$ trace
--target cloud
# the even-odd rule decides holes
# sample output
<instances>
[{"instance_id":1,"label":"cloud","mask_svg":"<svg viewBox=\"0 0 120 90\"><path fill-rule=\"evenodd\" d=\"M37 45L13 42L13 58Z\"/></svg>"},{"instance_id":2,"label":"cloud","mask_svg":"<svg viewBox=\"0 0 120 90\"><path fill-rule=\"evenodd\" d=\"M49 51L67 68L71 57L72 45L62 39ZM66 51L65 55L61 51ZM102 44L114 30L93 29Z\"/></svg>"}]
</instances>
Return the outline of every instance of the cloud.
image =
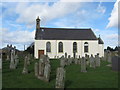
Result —
<instances>
[{"instance_id":1,"label":"cloud","mask_svg":"<svg viewBox=\"0 0 120 90\"><path fill-rule=\"evenodd\" d=\"M16 44L29 44L33 42L34 41L35 31L34 29L32 32L31 32L27 30L22 30L10 31L10 30L6 28L2 28L2 43Z\"/></svg>"},{"instance_id":2,"label":"cloud","mask_svg":"<svg viewBox=\"0 0 120 90\"><path fill-rule=\"evenodd\" d=\"M1 0L1 2L54 2L59 1L59 0ZM68 0L70 1L66 0L61 0L63 2L101 2L99 1L106 2L115 2L115 0Z\"/></svg>"},{"instance_id":3,"label":"cloud","mask_svg":"<svg viewBox=\"0 0 120 90\"><path fill-rule=\"evenodd\" d=\"M19 23L25 23L29 25L30 25L30 26L35 24L35 18L38 16L40 16L42 25L43 24L46 24L46 22L50 21L50 20L66 16L68 14L73 13L82 5L79 3L72 3L57 1L59 2L56 2L51 5L50 5L47 3L43 4L37 3L30 4L26 3L19 3L16 8L16 13L19 14L19 18L18 16L17 21Z\"/></svg>"},{"instance_id":4,"label":"cloud","mask_svg":"<svg viewBox=\"0 0 120 90\"><path fill-rule=\"evenodd\" d=\"M106 8L100 4L102 3L100 2L97 8L97 12L104 14L106 12Z\"/></svg>"},{"instance_id":5,"label":"cloud","mask_svg":"<svg viewBox=\"0 0 120 90\"><path fill-rule=\"evenodd\" d=\"M109 35L105 36L110 39L118 39L118 34L111 34Z\"/></svg>"},{"instance_id":6,"label":"cloud","mask_svg":"<svg viewBox=\"0 0 120 90\"><path fill-rule=\"evenodd\" d=\"M109 22L107 26L106 25L107 28L114 27L118 27L118 3L120 0L117 0L115 4L114 3L114 7L111 13L111 16L108 18Z\"/></svg>"}]
</instances>

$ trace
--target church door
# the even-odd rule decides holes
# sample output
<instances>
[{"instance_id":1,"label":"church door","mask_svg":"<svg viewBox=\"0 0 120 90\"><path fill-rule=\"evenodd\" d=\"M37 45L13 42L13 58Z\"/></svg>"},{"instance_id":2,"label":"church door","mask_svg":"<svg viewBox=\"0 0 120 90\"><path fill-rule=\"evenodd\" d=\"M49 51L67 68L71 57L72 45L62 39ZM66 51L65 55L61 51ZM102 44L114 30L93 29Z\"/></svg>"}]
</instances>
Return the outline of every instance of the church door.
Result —
<instances>
[{"instance_id":1,"label":"church door","mask_svg":"<svg viewBox=\"0 0 120 90\"><path fill-rule=\"evenodd\" d=\"M44 50L38 50L38 58L40 58L40 55L44 55Z\"/></svg>"}]
</instances>

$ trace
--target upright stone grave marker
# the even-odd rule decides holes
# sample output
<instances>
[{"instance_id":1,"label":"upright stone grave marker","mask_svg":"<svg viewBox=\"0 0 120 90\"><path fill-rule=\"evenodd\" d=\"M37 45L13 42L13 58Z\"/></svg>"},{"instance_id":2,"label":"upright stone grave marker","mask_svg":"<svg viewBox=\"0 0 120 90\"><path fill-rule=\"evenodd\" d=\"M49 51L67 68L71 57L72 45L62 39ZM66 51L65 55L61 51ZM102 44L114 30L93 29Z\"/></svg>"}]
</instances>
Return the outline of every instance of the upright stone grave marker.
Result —
<instances>
[{"instance_id":1,"label":"upright stone grave marker","mask_svg":"<svg viewBox=\"0 0 120 90\"><path fill-rule=\"evenodd\" d=\"M0 52L0 69L2 69L2 54Z\"/></svg>"},{"instance_id":2,"label":"upright stone grave marker","mask_svg":"<svg viewBox=\"0 0 120 90\"><path fill-rule=\"evenodd\" d=\"M50 78L51 67L49 62L46 62L44 70L44 80L48 82L49 82Z\"/></svg>"},{"instance_id":3,"label":"upright stone grave marker","mask_svg":"<svg viewBox=\"0 0 120 90\"><path fill-rule=\"evenodd\" d=\"M39 63L39 75L42 76L44 75L44 71L45 63L44 63L42 58L40 58Z\"/></svg>"},{"instance_id":4,"label":"upright stone grave marker","mask_svg":"<svg viewBox=\"0 0 120 90\"><path fill-rule=\"evenodd\" d=\"M23 74L27 74L28 73L27 62L27 56L25 56L24 63L24 67L22 72Z\"/></svg>"},{"instance_id":5,"label":"upright stone grave marker","mask_svg":"<svg viewBox=\"0 0 120 90\"><path fill-rule=\"evenodd\" d=\"M81 64L81 59L79 54L78 64Z\"/></svg>"},{"instance_id":6,"label":"upright stone grave marker","mask_svg":"<svg viewBox=\"0 0 120 90\"><path fill-rule=\"evenodd\" d=\"M95 63L97 67L100 67L100 61L99 54L98 54L96 55L95 56Z\"/></svg>"},{"instance_id":7,"label":"upright stone grave marker","mask_svg":"<svg viewBox=\"0 0 120 90\"><path fill-rule=\"evenodd\" d=\"M15 66L16 68L19 62L18 55L16 53L14 60L15 58Z\"/></svg>"},{"instance_id":8,"label":"upright stone grave marker","mask_svg":"<svg viewBox=\"0 0 120 90\"><path fill-rule=\"evenodd\" d=\"M115 71L120 71L120 56L113 56L112 59L112 70Z\"/></svg>"},{"instance_id":9,"label":"upright stone grave marker","mask_svg":"<svg viewBox=\"0 0 120 90\"><path fill-rule=\"evenodd\" d=\"M111 60L112 56L110 50L108 53L108 62L111 63Z\"/></svg>"},{"instance_id":10,"label":"upright stone grave marker","mask_svg":"<svg viewBox=\"0 0 120 90\"><path fill-rule=\"evenodd\" d=\"M65 67L65 60L63 55L60 60L60 65L61 67Z\"/></svg>"},{"instance_id":11,"label":"upright stone grave marker","mask_svg":"<svg viewBox=\"0 0 120 90\"><path fill-rule=\"evenodd\" d=\"M34 68L36 78L37 76L38 78L39 73L39 69L38 62L36 62Z\"/></svg>"},{"instance_id":12,"label":"upright stone grave marker","mask_svg":"<svg viewBox=\"0 0 120 90\"><path fill-rule=\"evenodd\" d=\"M64 86L65 80L65 71L63 67L59 67L57 68L56 81L56 86L54 87L59 88L64 88L65 84Z\"/></svg>"},{"instance_id":13,"label":"upright stone grave marker","mask_svg":"<svg viewBox=\"0 0 120 90\"><path fill-rule=\"evenodd\" d=\"M86 67L86 61L84 57L82 57L81 62L81 72L87 72Z\"/></svg>"},{"instance_id":14,"label":"upright stone grave marker","mask_svg":"<svg viewBox=\"0 0 120 90\"><path fill-rule=\"evenodd\" d=\"M92 54L91 53L90 62L90 67L96 68L95 67L95 60Z\"/></svg>"},{"instance_id":15,"label":"upright stone grave marker","mask_svg":"<svg viewBox=\"0 0 120 90\"><path fill-rule=\"evenodd\" d=\"M72 64L71 63L71 58L69 54L68 56L68 65Z\"/></svg>"},{"instance_id":16,"label":"upright stone grave marker","mask_svg":"<svg viewBox=\"0 0 120 90\"><path fill-rule=\"evenodd\" d=\"M15 65L14 56L13 50L11 50L11 58L10 65L10 69L15 69Z\"/></svg>"}]
</instances>

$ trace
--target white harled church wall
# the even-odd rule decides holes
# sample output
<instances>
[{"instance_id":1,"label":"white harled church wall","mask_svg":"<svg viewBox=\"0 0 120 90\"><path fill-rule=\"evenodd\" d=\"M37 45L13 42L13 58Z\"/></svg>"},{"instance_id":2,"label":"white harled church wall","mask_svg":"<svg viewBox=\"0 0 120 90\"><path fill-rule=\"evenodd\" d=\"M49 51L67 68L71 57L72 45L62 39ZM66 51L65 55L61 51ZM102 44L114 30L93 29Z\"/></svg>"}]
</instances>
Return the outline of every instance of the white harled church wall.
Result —
<instances>
[{"instance_id":1,"label":"white harled church wall","mask_svg":"<svg viewBox=\"0 0 120 90\"><path fill-rule=\"evenodd\" d=\"M104 57L104 44L99 44L99 55L100 57Z\"/></svg>"},{"instance_id":2,"label":"white harled church wall","mask_svg":"<svg viewBox=\"0 0 120 90\"><path fill-rule=\"evenodd\" d=\"M50 58L61 57L63 54L64 56L66 52L68 56L69 54L72 58L73 56L73 42L76 42L77 44L77 51L76 55L78 58L80 54L81 58L82 56L86 56L84 55L86 54L90 55L93 54L93 56L97 54L98 53L101 55L99 56L103 56L104 54L104 45L100 46L102 45L98 44L98 40L35 40L34 54L35 58L38 58L38 50L44 50L44 54L46 54L46 44L47 42L51 42L51 52L47 53L47 54ZM61 53L58 52L58 43L61 42L63 43L63 52ZM88 42L88 53L84 53L84 43L87 42Z\"/></svg>"}]
</instances>

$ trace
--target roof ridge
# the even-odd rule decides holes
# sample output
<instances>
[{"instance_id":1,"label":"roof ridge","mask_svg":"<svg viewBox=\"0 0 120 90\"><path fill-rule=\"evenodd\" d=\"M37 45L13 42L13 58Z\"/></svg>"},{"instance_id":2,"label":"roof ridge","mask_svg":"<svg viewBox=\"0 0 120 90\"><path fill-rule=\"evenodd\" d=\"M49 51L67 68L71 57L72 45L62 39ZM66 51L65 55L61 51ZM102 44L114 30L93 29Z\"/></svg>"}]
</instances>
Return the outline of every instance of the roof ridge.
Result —
<instances>
[{"instance_id":1,"label":"roof ridge","mask_svg":"<svg viewBox=\"0 0 120 90\"><path fill-rule=\"evenodd\" d=\"M71 30L69 29L80 30L80 29L87 30L91 30L91 28L54 28L44 27L40 27L40 29L45 29L43 28L48 29L66 29Z\"/></svg>"}]
</instances>

